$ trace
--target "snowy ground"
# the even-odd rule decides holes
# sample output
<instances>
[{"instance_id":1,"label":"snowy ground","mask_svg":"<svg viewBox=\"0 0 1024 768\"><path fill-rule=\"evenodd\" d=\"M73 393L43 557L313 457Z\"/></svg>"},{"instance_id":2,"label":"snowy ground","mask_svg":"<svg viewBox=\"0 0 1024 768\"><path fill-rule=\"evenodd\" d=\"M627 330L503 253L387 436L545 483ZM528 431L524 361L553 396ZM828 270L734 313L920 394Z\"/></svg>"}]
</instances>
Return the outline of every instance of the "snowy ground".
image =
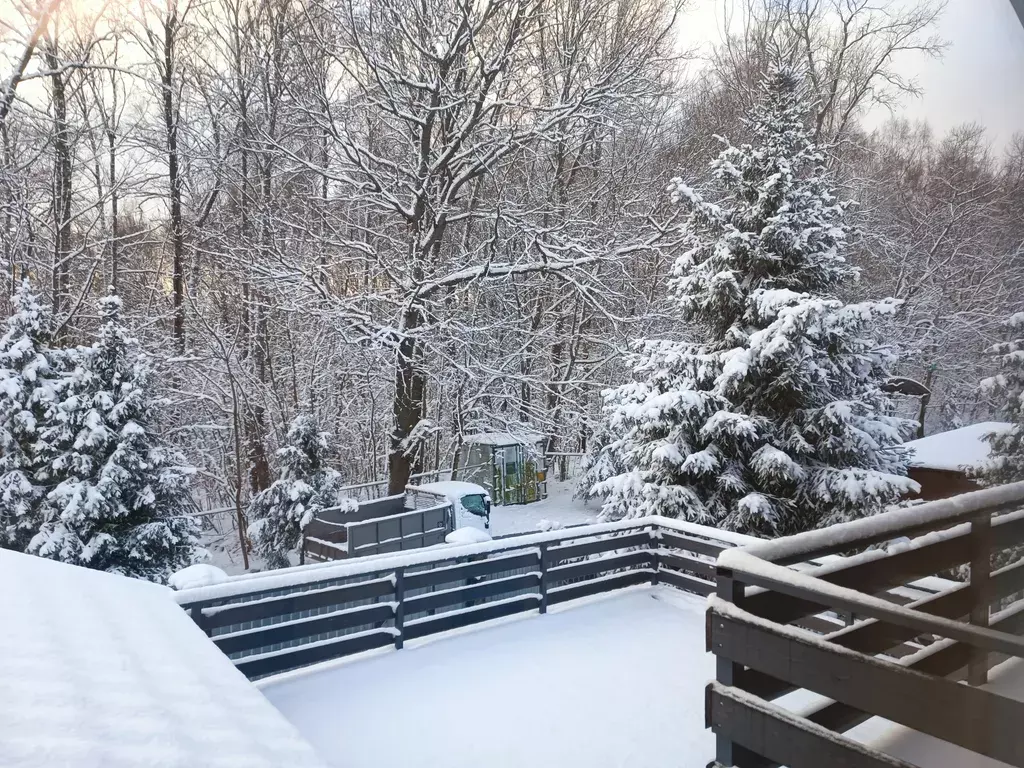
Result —
<instances>
[{"instance_id":1,"label":"snowy ground","mask_svg":"<svg viewBox=\"0 0 1024 768\"><path fill-rule=\"evenodd\" d=\"M714 674L713 659L704 652L704 600L666 588L643 588L613 594L542 616L534 615L411 645L405 649L349 659L265 681L261 686L268 697L332 765L348 768L521 768L622 768L691 768L705 765L713 754L713 736L704 729L704 685Z\"/></svg>"},{"instance_id":2,"label":"snowy ground","mask_svg":"<svg viewBox=\"0 0 1024 768\"><path fill-rule=\"evenodd\" d=\"M500 536L518 533L529 533L552 528L591 523L596 522L600 509L600 500L592 500L588 502L573 498L575 487L575 480L570 480L561 484L553 480L548 482L549 494L547 498L530 504L493 506L491 514L491 535Z\"/></svg>"},{"instance_id":3,"label":"snowy ground","mask_svg":"<svg viewBox=\"0 0 1024 768\"><path fill-rule=\"evenodd\" d=\"M376 651L257 682L268 698L331 765L341 768L520 768L696 768L714 757L714 737L704 726L704 686L714 675L714 658L704 651L705 600L672 589L646 587L627 590L555 608L550 615L512 618L415 642L400 651ZM874 717L847 735L899 758L930 768L1003 768L1005 764L968 753L954 746ZM1024 663L1014 661L995 669L989 689L1024 701ZM823 699L807 692L797 692L778 701L781 706L801 713Z\"/></svg>"},{"instance_id":4,"label":"snowy ground","mask_svg":"<svg viewBox=\"0 0 1024 768\"><path fill-rule=\"evenodd\" d=\"M200 538L200 545L209 555L207 562L221 569L231 576L264 569L264 563L260 557L250 554L248 572L244 567L237 527L234 522L234 512L204 518ZM291 558L294 564L298 564L298 559L296 555Z\"/></svg>"}]
</instances>

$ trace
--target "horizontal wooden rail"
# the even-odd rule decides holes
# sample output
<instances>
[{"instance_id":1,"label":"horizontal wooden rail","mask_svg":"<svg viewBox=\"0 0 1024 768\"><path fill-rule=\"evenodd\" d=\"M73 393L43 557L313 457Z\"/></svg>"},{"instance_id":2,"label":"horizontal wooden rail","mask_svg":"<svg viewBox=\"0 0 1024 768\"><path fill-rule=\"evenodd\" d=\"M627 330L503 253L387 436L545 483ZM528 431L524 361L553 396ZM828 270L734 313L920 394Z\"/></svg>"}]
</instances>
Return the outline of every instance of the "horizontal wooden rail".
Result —
<instances>
[{"instance_id":1,"label":"horizontal wooden rail","mask_svg":"<svg viewBox=\"0 0 1024 768\"><path fill-rule=\"evenodd\" d=\"M823 589L814 578L769 564L753 568L745 553L731 552L735 557L720 560L719 570L727 570L740 581L799 599L818 606L818 610L830 608L880 620L893 625L913 630L917 633L936 634L954 639L983 650L1003 653L1013 656L1024 656L1024 639L981 627L972 626L904 607L843 587L831 585L829 589Z\"/></svg>"},{"instance_id":2,"label":"horizontal wooden rail","mask_svg":"<svg viewBox=\"0 0 1024 768\"><path fill-rule=\"evenodd\" d=\"M601 539L594 541L584 541L583 543L553 547L548 547L545 565L548 568L555 567L565 562L609 551L606 539ZM648 547L651 543L651 534L647 531L636 532L616 538L618 548L624 549L634 547Z\"/></svg>"},{"instance_id":3,"label":"horizontal wooden rail","mask_svg":"<svg viewBox=\"0 0 1024 768\"><path fill-rule=\"evenodd\" d=\"M612 570L640 567L652 567L652 553L648 550L639 550L622 554L606 555L594 558L580 563L565 565L547 569L548 580L549 584L555 585L572 580L577 580L600 575Z\"/></svg>"},{"instance_id":4,"label":"horizontal wooden rail","mask_svg":"<svg viewBox=\"0 0 1024 768\"><path fill-rule=\"evenodd\" d=\"M555 604L612 591L636 585L651 584L653 572L649 570L633 570L600 577L592 580L568 584L550 589L548 595L549 604ZM713 589L710 584L707 589Z\"/></svg>"},{"instance_id":5,"label":"horizontal wooden rail","mask_svg":"<svg viewBox=\"0 0 1024 768\"><path fill-rule=\"evenodd\" d=\"M354 634L327 641L312 643L296 648L252 656L235 662L237 668L250 679L254 679L374 649L392 645L395 641L395 634L389 630L374 630Z\"/></svg>"},{"instance_id":6,"label":"horizontal wooden rail","mask_svg":"<svg viewBox=\"0 0 1024 768\"><path fill-rule=\"evenodd\" d=\"M713 557L717 557L728 545L724 546L713 541L694 538L664 530L659 532L659 540L669 549L688 551Z\"/></svg>"},{"instance_id":7,"label":"horizontal wooden rail","mask_svg":"<svg viewBox=\"0 0 1024 768\"><path fill-rule=\"evenodd\" d=\"M706 707L708 718L707 725L716 733L742 746L745 754L733 754L734 764L743 768L755 768L763 755L778 764L797 765L810 764L832 768L919 768L912 764L890 757L782 709L768 705L738 689L712 683L708 686Z\"/></svg>"},{"instance_id":8,"label":"horizontal wooden rail","mask_svg":"<svg viewBox=\"0 0 1024 768\"><path fill-rule=\"evenodd\" d=\"M274 617L313 611L327 607L383 598L393 594L394 586L391 578L372 578L362 582L343 586L336 586L256 600L251 602L224 605L198 609L203 616L196 621L205 629L210 630ZM195 607L192 615L195 619Z\"/></svg>"},{"instance_id":9,"label":"horizontal wooden rail","mask_svg":"<svg viewBox=\"0 0 1024 768\"><path fill-rule=\"evenodd\" d=\"M961 643L949 642L939 646L936 651L916 659L906 667L930 675L949 677L966 667L970 659L970 648ZM808 719L834 730L845 731L858 725L874 715L838 702L829 702L808 715ZM993 624L993 628L1014 634L1024 631L1024 605L1018 605L1015 610L1004 616ZM994 666L1006 659L998 658L991 658L988 666Z\"/></svg>"},{"instance_id":10,"label":"horizontal wooden rail","mask_svg":"<svg viewBox=\"0 0 1024 768\"><path fill-rule=\"evenodd\" d=\"M711 563L680 555L670 551L666 551L661 554L661 558L660 562L663 567L671 570L695 574L707 579L709 582L714 580L715 574L715 568Z\"/></svg>"},{"instance_id":11,"label":"horizontal wooden rail","mask_svg":"<svg viewBox=\"0 0 1024 768\"><path fill-rule=\"evenodd\" d=\"M406 639L414 639L471 625L536 609L540 596L531 594L515 598L484 604L470 608L452 612L439 616L425 618L406 624L405 633Z\"/></svg>"},{"instance_id":12,"label":"horizontal wooden rail","mask_svg":"<svg viewBox=\"0 0 1024 768\"><path fill-rule=\"evenodd\" d=\"M872 594L915 579L949 569L970 559L969 532L965 531L949 538L887 556L880 552L878 557L848 564L826 566L812 575L824 582ZM745 604L745 609L760 616L782 623L789 623L820 611L821 604L778 591L767 591L750 597Z\"/></svg>"},{"instance_id":13,"label":"horizontal wooden rail","mask_svg":"<svg viewBox=\"0 0 1024 768\"><path fill-rule=\"evenodd\" d=\"M717 658L717 682L708 688L707 719L716 734L716 765L750 768L815 768L825 764L854 768L906 765L893 757L845 739L842 733L876 716L988 758L1024 768L1024 739L1013 724L1024 717L1024 703L981 688L990 668L1010 657L1024 658L1024 562L1018 559L1024 539L1024 482L969 494L787 538L723 551L715 566L716 592L708 611L708 647ZM800 689L828 699L814 709L797 716L772 701ZM897 541L889 550L865 551L868 546ZM947 580L954 570L968 583ZM993 572L992 562L1012 562ZM819 635L793 626L813 627ZM839 552L853 557L829 558Z\"/></svg>"},{"instance_id":14,"label":"horizontal wooden rail","mask_svg":"<svg viewBox=\"0 0 1024 768\"><path fill-rule=\"evenodd\" d=\"M717 656L755 669L771 676L792 681L795 685L986 756L1024 768L1024 742L1018 734L1019 723L1024 721L1024 703L864 655L850 653L825 641L809 639L796 630L783 635L760 623L750 614L748 619L738 611L721 612L721 605L713 605L709 613L709 633L711 649Z\"/></svg>"},{"instance_id":15,"label":"horizontal wooden rail","mask_svg":"<svg viewBox=\"0 0 1024 768\"><path fill-rule=\"evenodd\" d=\"M636 585L661 583L702 596L711 593L714 570L711 557L738 540L735 534L722 534L723 541L712 540L712 530L651 517L633 522L578 527L548 534L532 534L479 545L465 545L428 552L420 550L401 556L383 556L332 568L316 565L269 574L264 578L243 578L234 583L195 590L196 601L180 592L182 604L222 650L250 677L262 676L385 645L401 648L407 641L494 619L532 611L546 612L548 606ZM321 573L321 579L306 578Z\"/></svg>"},{"instance_id":16,"label":"horizontal wooden rail","mask_svg":"<svg viewBox=\"0 0 1024 768\"><path fill-rule=\"evenodd\" d=\"M369 624L382 624L394 618L394 606L389 603L374 603L363 606L341 610L331 613L292 620L264 628L257 632L246 630L220 635L213 638L216 645L226 654L231 654L275 644L281 644L295 640L333 631Z\"/></svg>"},{"instance_id":17,"label":"horizontal wooden rail","mask_svg":"<svg viewBox=\"0 0 1024 768\"><path fill-rule=\"evenodd\" d=\"M918 506L888 512L882 515L857 520L774 540L767 540L750 546L747 551L756 558L779 565L788 565L805 562L831 554L863 549L871 545L904 537L910 538L969 521L980 513L992 514L1024 508L1024 481L1007 485L966 493L950 498L927 502Z\"/></svg>"},{"instance_id":18,"label":"horizontal wooden rail","mask_svg":"<svg viewBox=\"0 0 1024 768\"><path fill-rule=\"evenodd\" d=\"M407 574L405 578L407 591L439 586L461 581L480 578L504 571L527 569L541 571L540 552L533 551L528 553L503 555L479 561L441 567Z\"/></svg>"},{"instance_id":19,"label":"horizontal wooden rail","mask_svg":"<svg viewBox=\"0 0 1024 768\"><path fill-rule=\"evenodd\" d=\"M405 606L407 612L411 613L431 611L452 606L467 606L491 597L496 597L520 590L535 590L539 585L540 571L519 575L506 577L437 592L432 592L406 599Z\"/></svg>"}]
</instances>

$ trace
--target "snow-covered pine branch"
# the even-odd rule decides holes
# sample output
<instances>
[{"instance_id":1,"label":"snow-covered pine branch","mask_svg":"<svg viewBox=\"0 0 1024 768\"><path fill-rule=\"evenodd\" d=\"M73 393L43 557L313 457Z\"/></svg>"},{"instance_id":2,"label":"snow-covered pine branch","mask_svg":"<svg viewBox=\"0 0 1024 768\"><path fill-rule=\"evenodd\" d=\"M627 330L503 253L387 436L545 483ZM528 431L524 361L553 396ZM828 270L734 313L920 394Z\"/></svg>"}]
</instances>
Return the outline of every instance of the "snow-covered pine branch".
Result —
<instances>
[{"instance_id":1,"label":"snow-covered pine branch","mask_svg":"<svg viewBox=\"0 0 1024 768\"><path fill-rule=\"evenodd\" d=\"M991 455L978 474L986 483L999 484L1014 482L1024 479L1024 312L1017 312L1004 321L1008 339L992 346L989 350L997 371L994 375L983 380L980 387L983 394L997 403L999 416L1012 425L1008 431L990 434L987 438L992 448Z\"/></svg>"}]
</instances>

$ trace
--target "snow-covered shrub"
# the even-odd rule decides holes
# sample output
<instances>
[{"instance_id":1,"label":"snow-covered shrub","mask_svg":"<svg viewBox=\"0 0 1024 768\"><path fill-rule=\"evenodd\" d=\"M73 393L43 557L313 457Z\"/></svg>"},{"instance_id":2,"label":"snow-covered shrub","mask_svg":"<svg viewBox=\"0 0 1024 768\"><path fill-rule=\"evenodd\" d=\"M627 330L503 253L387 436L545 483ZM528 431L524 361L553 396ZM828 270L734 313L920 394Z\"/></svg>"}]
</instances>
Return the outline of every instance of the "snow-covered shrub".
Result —
<instances>
[{"instance_id":1,"label":"snow-covered shrub","mask_svg":"<svg viewBox=\"0 0 1024 768\"><path fill-rule=\"evenodd\" d=\"M277 451L279 477L272 485L253 498L249 508L250 525L248 529L255 551L264 557L269 568L288 566L288 553L302 547L304 530L323 509L343 505L354 511L357 505L353 500L339 498L341 475L328 464L332 451L328 433L320 430L314 417L308 413L301 413L292 420L287 436L288 444Z\"/></svg>"}]
</instances>

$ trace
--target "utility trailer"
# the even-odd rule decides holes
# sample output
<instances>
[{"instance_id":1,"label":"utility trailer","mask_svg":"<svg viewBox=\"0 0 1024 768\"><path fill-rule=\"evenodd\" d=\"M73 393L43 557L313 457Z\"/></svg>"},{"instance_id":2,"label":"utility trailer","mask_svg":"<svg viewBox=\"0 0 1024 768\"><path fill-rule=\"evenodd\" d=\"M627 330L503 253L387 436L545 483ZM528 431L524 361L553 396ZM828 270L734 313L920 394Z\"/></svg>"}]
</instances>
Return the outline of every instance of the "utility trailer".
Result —
<instances>
[{"instance_id":1,"label":"utility trailer","mask_svg":"<svg viewBox=\"0 0 1024 768\"><path fill-rule=\"evenodd\" d=\"M452 504L444 495L409 487L404 494L397 495L360 503L355 511L346 511L345 507L332 508L324 511L306 527L303 548L305 559L313 561L336 560L422 548L444 543L446 536L454 530L455 516Z\"/></svg>"}]
</instances>

